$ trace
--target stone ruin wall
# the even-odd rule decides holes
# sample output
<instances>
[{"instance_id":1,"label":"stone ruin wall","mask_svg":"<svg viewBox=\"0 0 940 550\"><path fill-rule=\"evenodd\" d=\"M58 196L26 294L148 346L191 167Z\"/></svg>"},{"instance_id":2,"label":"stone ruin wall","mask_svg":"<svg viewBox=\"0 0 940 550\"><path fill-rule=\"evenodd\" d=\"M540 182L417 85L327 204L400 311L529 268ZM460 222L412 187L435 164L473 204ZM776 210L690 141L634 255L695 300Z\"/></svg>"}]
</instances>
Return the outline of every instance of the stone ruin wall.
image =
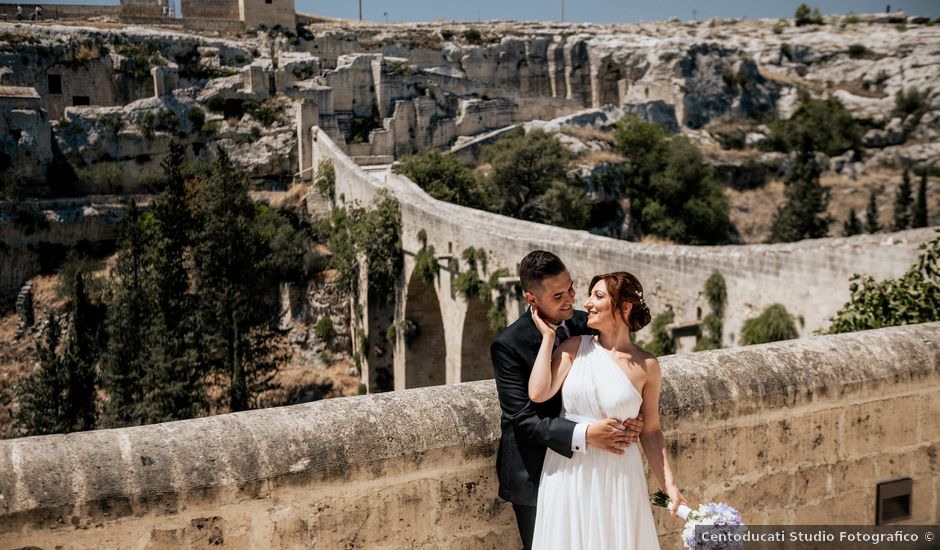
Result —
<instances>
[{"instance_id":1,"label":"stone ruin wall","mask_svg":"<svg viewBox=\"0 0 940 550\"><path fill-rule=\"evenodd\" d=\"M161 0L121 0L121 16L125 18L144 18L163 19L162 4Z\"/></svg>"},{"instance_id":2,"label":"stone ruin wall","mask_svg":"<svg viewBox=\"0 0 940 550\"><path fill-rule=\"evenodd\" d=\"M208 544L224 548L370 547L409 548L416 544L463 549L520 547L511 508L497 497L495 464L500 412L493 381L346 398L139 427L0 441L0 546L41 548L203 548ZM935 454L940 441L940 403L934 397L940 386L940 323L917 325L663 358L662 420L673 466L685 494L692 502L725 501L739 508L746 524L874 524L876 483L912 477L912 518L903 524L936 524L940 517L940 478ZM662 548L679 549L679 523L659 508L653 512ZM648 472L648 484L653 491L657 483Z\"/></svg>"},{"instance_id":3,"label":"stone ruin wall","mask_svg":"<svg viewBox=\"0 0 940 550\"><path fill-rule=\"evenodd\" d=\"M279 26L290 32L296 32L296 20L294 0L238 0L237 5L239 18L249 30L262 25L269 28Z\"/></svg>"},{"instance_id":4,"label":"stone ruin wall","mask_svg":"<svg viewBox=\"0 0 940 550\"><path fill-rule=\"evenodd\" d=\"M237 0L181 0L181 6L180 8L182 17L188 19L206 19L239 20L239 6Z\"/></svg>"}]
</instances>

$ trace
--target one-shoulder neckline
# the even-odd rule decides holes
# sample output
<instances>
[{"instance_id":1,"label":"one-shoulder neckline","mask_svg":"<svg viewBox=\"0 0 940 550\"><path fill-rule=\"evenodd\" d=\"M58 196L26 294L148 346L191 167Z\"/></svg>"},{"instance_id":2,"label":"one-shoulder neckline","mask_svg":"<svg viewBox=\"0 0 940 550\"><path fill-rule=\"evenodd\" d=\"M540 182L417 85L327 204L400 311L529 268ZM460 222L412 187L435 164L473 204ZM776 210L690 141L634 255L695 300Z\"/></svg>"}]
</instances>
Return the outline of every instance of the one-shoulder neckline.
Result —
<instances>
[{"instance_id":1,"label":"one-shoulder neckline","mask_svg":"<svg viewBox=\"0 0 940 550\"><path fill-rule=\"evenodd\" d=\"M599 348L600 351L624 379L633 391L639 396L642 401L643 398L642 393L638 390L633 382L623 371L620 366L605 348L598 343L596 335L583 335L582 340L586 336L590 341L594 347Z\"/></svg>"}]
</instances>

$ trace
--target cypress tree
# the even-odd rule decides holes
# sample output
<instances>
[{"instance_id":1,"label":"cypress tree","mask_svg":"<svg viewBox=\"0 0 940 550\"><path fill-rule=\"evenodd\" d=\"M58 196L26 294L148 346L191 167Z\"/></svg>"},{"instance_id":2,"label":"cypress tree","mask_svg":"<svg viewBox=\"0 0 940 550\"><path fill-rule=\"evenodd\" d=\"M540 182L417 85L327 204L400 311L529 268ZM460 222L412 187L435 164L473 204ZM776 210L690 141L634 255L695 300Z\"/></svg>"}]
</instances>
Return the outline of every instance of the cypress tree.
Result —
<instances>
[{"instance_id":1,"label":"cypress tree","mask_svg":"<svg viewBox=\"0 0 940 550\"><path fill-rule=\"evenodd\" d=\"M227 377L229 382L228 407L232 412L247 409L257 381L268 378L273 365L265 361L266 354L264 338L255 338L275 316L271 282L266 270L259 269L266 254L266 248L255 226L256 208L249 198L247 178L233 167L225 152L219 148L215 168L205 184L199 204L201 225L195 247L195 279L199 298L200 323L205 335L205 359L211 368Z\"/></svg>"},{"instance_id":2,"label":"cypress tree","mask_svg":"<svg viewBox=\"0 0 940 550\"><path fill-rule=\"evenodd\" d=\"M181 169L185 158L183 146L175 141L161 164L165 174L164 187L153 202L153 235L149 251L154 291L149 340L149 364L145 379L146 394L144 399L147 423L190 418L205 410L206 402L203 381L205 373L197 352L200 346L189 286L189 273L187 267L187 254L191 246L191 235L195 229L186 192L186 180Z\"/></svg>"},{"instance_id":3,"label":"cypress tree","mask_svg":"<svg viewBox=\"0 0 940 550\"><path fill-rule=\"evenodd\" d=\"M78 271L75 275L75 292L71 306L71 315L72 325L66 348L65 359L67 378L68 396L66 400L66 416L71 423L69 431L81 431L94 429L97 422L97 397L96 393L97 375L97 365L99 353L99 334L100 324L99 313L91 302L85 290L85 274Z\"/></svg>"},{"instance_id":4,"label":"cypress tree","mask_svg":"<svg viewBox=\"0 0 940 550\"><path fill-rule=\"evenodd\" d=\"M897 231L907 229L911 227L911 209L913 201L909 171L905 170L902 177L902 181L896 192L894 207L894 220L892 230Z\"/></svg>"},{"instance_id":5,"label":"cypress tree","mask_svg":"<svg viewBox=\"0 0 940 550\"><path fill-rule=\"evenodd\" d=\"M862 230L861 223L856 214L854 208L850 210L848 218L843 224L843 236L850 236L859 234Z\"/></svg>"},{"instance_id":6,"label":"cypress tree","mask_svg":"<svg viewBox=\"0 0 940 550\"><path fill-rule=\"evenodd\" d=\"M108 344L102 363L101 387L109 397L103 411L104 423L106 427L120 427L143 423L143 390L142 381L149 365L148 343L150 311L152 304L147 286L149 271L146 262L146 232L141 214L136 205L132 202L122 226L119 250L115 267L107 322Z\"/></svg>"},{"instance_id":7,"label":"cypress tree","mask_svg":"<svg viewBox=\"0 0 940 550\"><path fill-rule=\"evenodd\" d=\"M870 192L869 200L866 208L865 231L871 234L879 232L881 228L878 218L878 213L876 201L876 192L874 188Z\"/></svg>"},{"instance_id":8,"label":"cypress tree","mask_svg":"<svg viewBox=\"0 0 940 550\"><path fill-rule=\"evenodd\" d=\"M15 392L20 405L16 413L16 424L23 435L40 435L66 432L69 424L65 412L65 397L68 391L64 360L57 354L61 335L61 327L54 315L49 313L41 342L37 342L36 353L38 360L38 370L23 379L17 386Z\"/></svg>"},{"instance_id":9,"label":"cypress tree","mask_svg":"<svg viewBox=\"0 0 940 550\"><path fill-rule=\"evenodd\" d=\"M916 201L913 212L912 223L913 228L926 227L928 223L927 202L926 198L927 176L927 170L923 169L921 174Z\"/></svg>"},{"instance_id":10,"label":"cypress tree","mask_svg":"<svg viewBox=\"0 0 940 550\"><path fill-rule=\"evenodd\" d=\"M74 289L70 304L71 326L65 348L60 355L58 349L62 331L58 321L50 314L44 334L44 343L37 344L37 355L39 359L39 370L29 376L18 386L16 392L21 405L17 415L17 424L26 435L37 435L91 430L95 428L97 420L96 388L98 349L98 328L97 312L85 291L84 274L79 271L74 274Z\"/></svg>"},{"instance_id":11,"label":"cypress tree","mask_svg":"<svg viewBox=\"0 0 940 550\"><path fill-rule=\"evenodd\" d=\"M830 198L830 192L820 184L821 167L817 161L808 136L804 133L801 138L801 145L794 165L787 177L785 194L786 202L779 209L771 227L770 242L790 242L803 239L825 237L832 219L826 214Z\"/></svg>"}]
</instances>

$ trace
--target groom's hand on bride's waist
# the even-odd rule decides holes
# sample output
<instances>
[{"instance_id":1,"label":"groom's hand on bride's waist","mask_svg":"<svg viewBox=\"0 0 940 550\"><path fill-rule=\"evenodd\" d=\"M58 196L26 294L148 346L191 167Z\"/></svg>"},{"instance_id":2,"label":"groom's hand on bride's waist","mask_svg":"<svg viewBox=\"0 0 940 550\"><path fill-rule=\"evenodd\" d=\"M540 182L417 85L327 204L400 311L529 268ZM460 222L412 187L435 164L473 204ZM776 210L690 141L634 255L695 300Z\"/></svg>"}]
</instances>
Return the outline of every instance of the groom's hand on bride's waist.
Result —
<instances>
[{"instance_id":1,"label":"groom's hand on bride's waist","mask_svg":"<svg viewBox=\"0 0 940 550\"><path fill-rule=\"evenodd\" d=\"M630 443L630 435L620 420L611 418L590 425L587 430L586 439L589 446L593 446L615 454L621 455Z\"/></svg>"},{"instance_id":2,"label":"groom's hand on bride's waist","mask_svg":"<svg viewBox=\"0 0 940 550\"><path fill-rule=\"evenodd\" d=\"M622 454L629 445L636 442L642 432L644 424L642 412L634 419L627 419L622 422L616 419L609 418L589 426L586 433L586 439L588 444L616 454Z\"/></svg>"}]
</instances>

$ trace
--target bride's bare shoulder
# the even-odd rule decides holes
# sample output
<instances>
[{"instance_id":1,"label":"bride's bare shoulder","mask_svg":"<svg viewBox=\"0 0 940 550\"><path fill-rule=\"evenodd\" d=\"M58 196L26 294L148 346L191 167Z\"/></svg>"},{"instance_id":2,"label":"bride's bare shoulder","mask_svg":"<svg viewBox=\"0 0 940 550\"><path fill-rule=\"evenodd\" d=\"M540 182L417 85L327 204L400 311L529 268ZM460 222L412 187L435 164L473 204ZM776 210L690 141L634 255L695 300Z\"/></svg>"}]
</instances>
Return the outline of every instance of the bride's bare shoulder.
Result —
<instances>
[{"instance_id":1,"label":"bride's bare shoulder","mask_svg":"<svg viewBox=\"0 0 940 550\"><path fill-rule=\"evenodd\" d=\"M644 349L637 346L634 358L635 361L640 364L649 372L658 372L660 368L658 360L655 354L649 352Z\"/></svg>"}]
</instances>

